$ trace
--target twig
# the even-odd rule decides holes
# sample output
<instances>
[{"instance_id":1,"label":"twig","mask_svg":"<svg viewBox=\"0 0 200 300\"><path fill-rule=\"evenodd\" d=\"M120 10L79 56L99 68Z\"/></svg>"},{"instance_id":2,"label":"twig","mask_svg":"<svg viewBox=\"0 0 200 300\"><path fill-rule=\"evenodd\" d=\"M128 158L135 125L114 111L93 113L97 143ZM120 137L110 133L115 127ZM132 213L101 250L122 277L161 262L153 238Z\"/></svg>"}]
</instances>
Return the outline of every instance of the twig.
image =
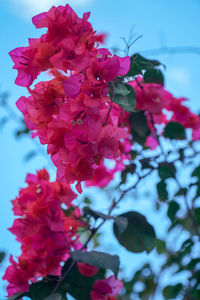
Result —
<instances>
[{"instance_id":1,"label":"twig","mask_svg":"<svg viewBox=\"0 0 200 300\"><path fill-rule=\"evenodd\" d=\"M138 36L131 42L130 41L130 45L123 36L122 38L121 36L121 38L124 42L126 46L126 51L124 51L127 56L129 55L130 48L131 48L136 41L140 39L143 35L142 34Z\"/></svg>"},{"instance_id":2,"label":"twig","mask_svg":"<svg viewBox=\"0 0 200 300\"><path fill-rule=\"evenodd\" d=\"M121 201L128 192L135 188L140 181L142 179L146 177L151 174L153 170L150 170L149 172L142 176L139 176L138 174L138 178L134 185L123 191L121 195L117 201L113 201L111 206L108 212L108 216L110 216L112 212ZM69 267L64 274L58 281L51 293L51 295L55 293L61 284L66 278L76 263L73 259ZM96 233L104 224L107 220L105 219L95 228L91 229L91 234L86 242L82 247L80 250L81 251L87 248L87 247L89 243L92 239Z\"/></svg>"},{"instance_id":3,"label":"twig","mask_svg":"<svg viewBox=\"0 0 200 300\"><path fill-rule=\"evenodd\" d=\"M149 49L141 51L141 53L143 53L147 55L158 55L169 54L173 55L180 54L193 54L200 55L200 47L194 46L174 46L170 47L162 47L153 49Z\"/></svg>"}]
</instances>

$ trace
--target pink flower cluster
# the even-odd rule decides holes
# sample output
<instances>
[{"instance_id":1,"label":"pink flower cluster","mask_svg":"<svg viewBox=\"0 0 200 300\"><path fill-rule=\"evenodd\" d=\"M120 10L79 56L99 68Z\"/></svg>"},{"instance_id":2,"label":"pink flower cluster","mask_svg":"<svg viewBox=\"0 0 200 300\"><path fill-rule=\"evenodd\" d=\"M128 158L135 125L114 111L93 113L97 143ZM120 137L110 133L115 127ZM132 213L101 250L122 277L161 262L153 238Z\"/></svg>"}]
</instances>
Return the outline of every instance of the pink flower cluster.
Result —
<instances>
[{"instance_id":1,"label":"pink flower cluster","mask_svg":"<svg viewBox=\"0 0 200 300\"><path fill-rule=\"evenodd\" d=\"M29 287L29 281L34 282L39 278L48 275L60 275L62 262L69 258L71 249L80 249L81 245L77 232L77 228L84 225L81 219L81 211L71 203L76 197L69 184L76 182L77 191L81 192L81 182L85 181L86 185L104 187L112 180L115 173L124 169L126 161L130 159L131 141L129 119L129 114L111 100L109 96L109 83L124 76L128 73L130 65L130 58L113 55L105 48L99 48L99 43L103 42L104 36L96 34L88 20L90 14L86 13L80 19L69 5L50 8L48 12L39 14L33 18L33 24L38 28L47 28L47 32L37 39L29 39L29 46L17 48L9 53L18 72L16 84L26 87L31 95L27 97L21 97L17 102L17 106L24 116L25 123L32 132L33 137L37 136L42 144L47 146L47 151L57 169L57 182L49 182L49 176L46 170L37 171L37 175L28 175L26 180L28 187L20 190L19 197L12 201L14 214L18 216L10 230L21 244L21 255L16 262L11 255L10 264L3 278L9 282L7 290L9 296L19 292L27 291ZM145 143L152 149L157 147L154 124L164 126L171 121L177 122L192 130L193 139L200 139L200 118L183 105L185 98L178 99L164 89L162 85L143 82L140 76L130 83L136 93L136 110L145 112L151 132ZM91 300L116 300L115 296L119 293L122 287L121 281L112 276L104 280L95 281L91 294ZM99 269L80 262L77 269L83 276L95 276ZM47 71L51 77L48 81L41 81L31 88L31 85L41 72ZM75 208L68 218L61 208L62 203L68 208ZM107 160L114 161L114 166L111 170L107 165Z\"/></svg>"},{"instance_id":2,"label":"pink flower cluster","mask_svg":"<svg viewBox=\"0 0 200 300\"><path fill-rule=\"evenodd\" d=\"M47 12L45 12L33 17L32 21L36 28L48 28L47 33L43 34L40 38L29 39L29 46L17 48L11 51L10 55L15 64L14 69L18 69L18 75L16 80L16 84L26 87L30 86L40 73L54 67L58 68L64 71L68 70L80 72L85 69L90 59L90 51L93 49L96 42L102 42L104 37L96 34L88 20L90 13L84 13L83 18L79 18L69 5L64 6L53 7Z\"/></svg>"},{"instance_id":3,"label":"pink flower cluster","mask_svg":"<svg viewBox=\"0 0 200 300\"><path fill-rule=\"evenodd\" d=\"M142 77L137 77L135 80L129 83L134 89L136 93L136 110L145 111L148 121L148 125L151 130L152 134L147 138L146 145L153 149L154 149L159 145L155 138L155 129L152 123L153 120L154 125L166 125L170 122L175 122L179 123L185 127L192 130L192 139L196 140L200 139L200 120L199 116L191 112L190 109L182 103L188 99L182 98L175 98L170 92L166 91L162 85L154 83L143 83Z\"/></svg>"},{"instance_id":4,"label":"pink flower cluster","mask_svg":"<svg viewBox=\"0 0 200 300\"><path fill-rule=\"evenodd\" d=\"M126 152L130 149L129 134L127 126L127 114L117 105L112 103L108 95L108 84L118 76L124 76L128 72L130 64L130 57L122 58L111 54L106 48L98 48L97 42L102 41L102 36L96 35L88 21L89 14L84 14L82 19L78 17L68 5L64 7L60 6L58 8L52 7L49 12L40 14L32 19L37 28L47 27L48 31L39 39L30 41L30 46L26 48L18 48L10 52L12 58L18 71L16 83L27 87L31 95L27 97L21 97L17 102L17 106L23 114L27 127L34 131L33 135L39 137L41 143L48 145L47 150L57 169L57 180L69 183L78 182L77 189L81 191L80 182L87 181L87 185L92 185L104 186L112 179L115 172L123 168L123 162L127 157ZM49 69L54 78L49 81L41 81L31 90L29 86L40 72ZM110 170L105 166L105 159L115 160L115 167ZM103 175L104 180L99 181L99 177Z\"/></svg>"},{"instance_id":5,"label":"pink flower cluster","mask_svg":"<svg viewBox=\"0 0 200 300\"><path fill-rule=\"evenodd\" d=\"M30 281L34 282L40 277L44 277L49 274L52 275L60 275L61 269L60 263L64 261L69 257L71 249L80 249L81 245L77 232L77 228L84 225L80 219L81 213L79 209L75 208L72 214L68 217L66 217L61 207L62 203L68 208L73 207L72 201L76 198L76 194L71 189L69 185L65 183L49 182L49 175L44 168L35 175L28 174L26 180L28 187L21 189L19 193L19 197L12 201L14 214L19 217L15 220L10 230L21 244L21 254L16 263L11 255L10 260L11 264L7 269L3 279L7 280L9 284L7 288L8 297L18 292L23 292L28 290Z\"/></svg>"}]
</instances>

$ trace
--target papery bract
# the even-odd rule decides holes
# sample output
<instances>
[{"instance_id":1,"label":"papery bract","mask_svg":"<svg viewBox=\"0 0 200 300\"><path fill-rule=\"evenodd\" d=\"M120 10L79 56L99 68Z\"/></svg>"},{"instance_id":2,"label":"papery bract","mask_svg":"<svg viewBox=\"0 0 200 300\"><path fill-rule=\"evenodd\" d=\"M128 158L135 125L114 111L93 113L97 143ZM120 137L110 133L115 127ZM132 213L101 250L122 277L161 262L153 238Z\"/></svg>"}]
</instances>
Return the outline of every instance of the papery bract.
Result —
<instances>
[{"instance_id":1,"label":"papery bract","mask_svg":"<svg viewBox=\"0 0 200 300\"><path fill-rule=\"evenodd\" d=\"M3 278L9 282L8 289L9 296L17 292L22 292L27 290L29 281L33 282L40 277L44 277L49 274L52 275L60 275L61 269L60 263L64 261L70 256L70 252L72 248L79 250L81 246L77 232L78 227L83 226L81 219L81 212L78 208L74 207L72 201L77 197L68 184L56 182L49 182L49 176L47 171L44 169L37 172L37 175L28 174L26 180L28 187L21 189L17 198L12 201L14 214L19 217L15 220L10 230L21 244L21 254L17 262L10 258L11 265L7 269ZM68 209L73 208L71 215L66 217L61 205L65 205Z\"/></svg>"},{"instance_id":2,"label":"papery bract","mask_svg":"<svg viewBox=\"0 0 200 300\"><path fill-rule=\"evenodd\" d=\"M119 294L123 286L123 284L119 279L115 279L115 277L114 276L110 276L110 277L104 280L96 280L93 286L93 290L91 292L91 299L94 300L108 300L115 299L115 297L112 297Z\"/></svg>"}]
</instances>

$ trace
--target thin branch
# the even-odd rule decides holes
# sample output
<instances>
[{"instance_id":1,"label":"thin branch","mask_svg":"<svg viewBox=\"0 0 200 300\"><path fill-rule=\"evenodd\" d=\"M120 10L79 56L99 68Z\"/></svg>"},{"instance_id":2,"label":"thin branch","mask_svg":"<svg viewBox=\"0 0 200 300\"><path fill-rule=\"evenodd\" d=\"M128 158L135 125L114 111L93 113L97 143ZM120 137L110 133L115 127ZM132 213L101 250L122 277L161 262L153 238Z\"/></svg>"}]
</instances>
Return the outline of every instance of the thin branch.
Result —
<instances>
[{"instance_id":1,"label":"thin branch","mask_svg":"<svg viewBox=\"0 0 200 300\"><path fill-rule=\"evenodd\" d=\"M129 55L130 48L134 45L136 41L140 39L143 35L142 34L138 36L131 42L129 44L124 37L122 37L120 38L124 41L126 48L126 50L124 51L127 56Z\"/></svg>"},{"instance_id":2,"label":"thin branch","mask_svg":"<svg viewBox=\"0 0 200 300\"><path fill-rule=\"evenodd\" d=\"M196 46L175 46L169 47L165 46L167 47L161 47L153 49L147 49L140 52L146 55L161 55L168 54L172 55L181 54L191 54L200 55L200 47Z\"/></svg>"},{"instance_id":3,"label":"thin branch","mask_svg":"<svg viewBox=\"0 0 200 300\"><path fill-rule=\"evenodd\" d=\"M139 174L137 180L134 185L123 191L121 195L117 201L112 201L112 204L108 212L108 216L111 216L111 214L127 193L135 188L137 188L136 187L140 181L142 179L146 177L151 174L153 170L150 170L149 172L144 175L140 176ZM75 266L76 262L73 260L70 265L69 267L64 274L58 281L51 293L51 295L55 293L61 284L66 278L74 266ZM81 251L88 248L87 247L87 246L94 236L98 231L104 224L107 220L105 219L95 228L91 229L91 234L86 242L82 247L80 250Z\"/></svg>"}]
</instances>

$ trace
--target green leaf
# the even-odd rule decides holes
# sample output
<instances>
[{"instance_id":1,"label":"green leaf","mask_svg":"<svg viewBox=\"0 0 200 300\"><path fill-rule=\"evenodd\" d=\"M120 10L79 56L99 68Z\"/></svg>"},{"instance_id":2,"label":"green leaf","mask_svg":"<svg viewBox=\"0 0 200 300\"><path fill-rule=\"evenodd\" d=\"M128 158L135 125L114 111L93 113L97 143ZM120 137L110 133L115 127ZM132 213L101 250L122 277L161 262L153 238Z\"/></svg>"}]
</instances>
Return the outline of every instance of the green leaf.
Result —
<instances>
[{"instance_id":1,"label":"green leaf","mask_svg":"<svg viewBox=\"0 0 200 300\"><path fill-rule=\"evenodd\" d=\"M130 85L119 83L113 88L113 84L112 82L109 86L109 95L112 101L120 106L125 110L129 112L133 111L135 110L136 100L136 95L135 91Z\"/></svg>"},{"instance_id":2,"label":"green leaf","mask_svg":"<svg viewBox=\"0 0 200 300\"><path fill-rule=\"evenodd\" d=\"M136 158L138 153L137 152L137 151L132 150L130 151L131 159L134 160Z\"/></svg>"},{"instance_id":3,"label":"green leaf","mask_svg":"<svg viewBox=\"0 0 200 300\"><path fill-rule=\"evenodd\" d=\"M100 232L96 232L93 237L93 244L94 242L93 248L96 248L100 245L99 238L101 235L101 233Z\"/></svg>"},{"instance_id":4,"label":"green leaf","mask_svg":"<svg viewBox=\"0 0 200 300\"><path fill-rule=\"evenodd\" d=\"M18 293L10 297L6 298L6 300L16 300L20 299L25 296L29 296L29 293L28 292L24 292L22 293Z\"/></svg>"},{"instance_id":5,"label":"green leaf","mask_svg":"<svg viewBox=\"0 0 200 300\"><path fill-rule=\"evenodd\" d=\"M160 62L156 60L151 60L144 57L137 53L130 57L131 62L130 64L130 68L128 73L126 76L130 77L135 76L139 74L142 74L142 71L145 70L153 69L161 64L160 63Z\"/></svg>"},{"instance_id":6,"label":"green leaf","mask_svg":"<svg viewBox=\"0 0 200 300\"><path fill-rule=\"evenodd\" d=\"M200 178L200 166L199 166L195 168L191 175L192 177L196 177Z\"/></svg>"},{"instance_id":7,"label":"green leaf","mask_svg":"<svg viewBox=\"0 0 200 300\"><path fill-rule=\"evenodd\" d=\"M137 253L145 251L149 252L155 247L155 243L156 239L154 228L149 224L144 216L139 213L134 211L130 211L120 215L120 217L126 218L128 220L128 224L126 228L121 234L116 223L114 222L113 226L113 230L116 237L120 244L126 248L128 250L132 252Z\"/></svg>"},{"instance_id":8,"label":"green leaf","mask_svg":"<svg viewBox=\"0 0 200 300\"><path fill-rule=\"evenodd\" d=\"M198 225L200 225L200 207L196 208L195 207L194 212L195 220Z\"/></svg>"},{"instance_id":9,"label":"green leaf","mask_svg":"<svg viewBox=\"0 0 200 300\"><path fill-rule=\"evenodd\" d=\"M92 201L87 197L84 198L84 203L88 205L91 205L92 203Z\"/></svg>"},{"instance_id":10,"label":"green leaf","mask_svg":"<svg viewBox=\"0 0 200 300\"><path fill-rule=\"evenodd\" d=\"M185 196L186 195L188 190L185 188L181 188L176 192L175 196L177 197L178 196Z\"/></svg>"},{"instance_id":11,"label":"green leaf","mask_svg":"<svg viewBox=\"0 0 200 300\"><path fill-rule=\"evenodd\" d=\"M158 169L158 174L161 179L161 180L165 180L172 177L173 178L174 178L176 173L176 169L173 163L169 163L166 162L162 163L161 163Z\"/></svg>"},{"instance_id":12,"label":"green leaf","mask_svg":"<svg viewBox=\"0 0 200 300\"><path fill-rule=\"evenodd\" d=\"M166 244L165 241L164 241L160 239L156 239L156 249L158 253L158 254L162 254L167 252Z\"/></svg>"},{"instance_id":13,"label":"green leaf","mask_svg":"<svg viewBox=\"0 0 200 300\"><path fill-rule=\"evenodd\" d=\"M31 284L29 291L30 295L32 300L43 300L49 296L50 296L57 282L58 278L56 275L54 281L48 281L44 280ZM62 297L61 299L57 298L60 300L62 299L63 300L67 298L65 296L66 292L60 286L56 292L63 296ZM54 300L54 299L55 298L51 299ZM57 300L56 297L55 300Z\"/></svg>"},{"instance_id":14,"label":"green leaf","mask_svg":"<svg viewBox=\"0 0 200 300\"><path fill-rule=\"evenodd\" d=\"M44 300L62 300L63 299L62 295L56 293L56 294L51 295L45 298Z\"/></svg>"},{"instance_id":15,"label":"green leaf","mask_svg":"<svg viewBox=\"0 0 200 300\"><path fill-rule=\"evenodd\" d=\"M121 173L121 183L119 184L123 184L126 183L128 174L129 174L128 170L125 168Z\"/></svg>"},{"instance_id":16,"label":"green leaf","mask_svg":"<svg viewBox=\"0 0 200 300\"><path fill-rule=\"evenodd\" d=\"M196 198L200 197L200 183L198 182L196 189L196 194L195 198Z\"/></svg>"},{"instance_id":17,"label":"green leaf","mask_svg":"<svg viewBox=\"0 0 200 300\"><path fill-rule=\"evenodd\" d=\"M16 134L16 137L20 137L26 135L30 133L30 130L26 127L20 130L17 130L15 134ZM27 126L25 124L24 122L24 126Z\"/></svg>"},{"instance_id":18,"label":"green leaf","mask_svg":"<svg viewBox=\"0 0 200 300\"><path fill-rule=\"evenodd\" d=\"M134 174L134 173L136 169L136 164L134 163L127 165L125 169L121 172L121 183L124 183L122 184L126 183L127 177L128 174L131 173L129 174Z\"/></svg>"},{"instance_id":19,"label":"green leaf","mask_svg":"<svg viewBox=\"0 0 200 300\"><path fill-rule=\"evenodd\" d=\"M105 253L96 251L86 252L79 251L75 251L71 253L71 255L72 259L77 262L83 262L96 267L107 270L107 269L112 270L115 275L116 276L117 276L119 269L119 257L116 255L112 255Z\"/></svg>"},{"instance_id":20,"label":"green leaf","mask_svg":"<svg viewBox=\"0 0 200 300\"><path fill-rule=\"evenodd\" d=\"M183 285L179 283L180 284L173 285L175 286L170 285L164 288L163 293L163 294L165 298L165 299L169 300L167 299L173 299L171 300L177 299L177 297L179 294L183 289Z\"/></svg>"},{"instance_id":21,"label":"green leaf","mask_svg":"<svg viewBox=\"0 0 200 300\"><path fill-rule=\"evenodd\" d=\"M63 209L63 211L66 217L69 217L74 211L77 207L76 206L72 207L74 206L71 207L68 209L67 210Z\"/></svg>"},{"instance_id":22,"label":"green leaf","mask_svg":"<svg viewBox=\"0 0 200 300\"><path fill-rule=\"evenodd\" d=\"M144 74L144 75L143 79L145 83L156 83L162 85L164 85L164 77L162 73L159 69L149 69L151 70L147 70Z\"/></svg>"},{"instance_id":23,"label":"green leaf","mask_svg":"<svg viewBox=\"0 0 200 300\"><path fill-rule=\"evenodd\" d=\"M120 82L118 82L114 89L114 91L117 95L118 94L125 96L129 94L130 92L128 88L127 87L129 86Z\"/></svg>"},{"instance_id":24,"label":"green leaf","mask_svg":"<svg viewBox=\"0 0 200 300\"><path fill-rule=\"evenodd\" d=\"M98 273L95 276L89 277L81 275L79 271L78 270L77 264L75 264L71 269L66 278L61 285L63 289L77 300L83 300L90 299L90 293L94 284L95 280L101 280L105 278L105 270L100 269ZM68 259L64 266L62 270L62 275L66 274L65 273L70 267L72 263L72 259Z\"/></svg>"},{"instance_id":25,"label":"green leaf","mask_svg":"<svg viewBox=\"0 0 200 300\"><path fill-rule=\"evenodd\" d=\"M139 111L137 112L132 112L130 115L130 129L133 140L134 141L142 145L146 142L146 138L150 135L150 131L145 113L143 111Z\"/></svg>"},{"instance_id":26,"label":"green leaf","mask_svg":"<svg viewBox=\"0 0 200 300\"><path fill-rule=\"evenodd\" d=\"M170 218L173 222L176 217L176 214L180 207L180 206L177 202L173 201L172 200L169 204L167 214L169 218Z\"/></svg>"},{"instance_id":27,"label":"green leaf","mask_svg":"<svg viewBox=\"0 0 200 300\"><path fill-rule=\"evenodd\" d=\"M185 128L179 123L173 122L171 122L167 124L164 130L164 137L171 139L176 139L181 140L186 139L186 137Z\"/></svg>"},{"instance_id":28,"label":"green leaf","mask_svg":"<svg viewBox=\"0 0 200 300\"><path fill-rule=\"evenodd\" d=\"M168 196L167 185L162 179L156 186L157 187L157 191L159 198L159 199L163 201L168 200Z\"/></svg>"},{"instance_id":29,"label":"green leaf","mask_svg":"<svg viewBox=\"0 0 200 300\"><path fill-rule=\"evenodd\" d=\"M195 259L191 259L191 261L186 265L186 269L191 270L193 270L194 272L194 270L199 263L200 263L200 258L193 258Z\"/></svg>"},{"instance_id":30,"label":"green leaf","mask_svg":"<svg viewBox=\"0 0 200 300\"><path fill-rule=\"evenodd\" d=\"M4 253L6 252L0 252L0 264L4 259L6 254Z\"/></svg>"},{"instance_id":31,"label":"green leaf","mask_svg":"<svg viewBox=\"0 0 200 300\"><path fill-rule=\"evenodd\" d=\"M180 161L184 162L183 161L185 156L184 154L184 150L185 149L181 148L177 151L179 152L179 157Z\"/></svg>"},{"instance_id":32,"label":"green leaf","mask_svg":"<svg viewBox=\"0 0 200 300\"><path fill-rule=\"evenodd\" d=\"M42 282L38 282L34 283L31 285L29 290L31 295L32 300L44 300L45 298L46 297L50 295L55 285L56 284L52 283L41 281Z\"/></svg>"},{"instance_id":33,"label":"green leaf","mask_svg":"<svg viewBox=\"0 0 200 300\"><path fill-rule=\"evenodd\" d=\"M118 216L119 217L114 218L115 223L118 227L118 230L120 234L124 232L128 225L128 221L127 218L122 217Z\"/></svg>"},{"instance_id":34,"label":"green leaf","mask_svg":"<svg viewBox=\"0 0 200 300\"><path fill-rule=\"evenodd\" d=\"M141 163L141 168L144 169L153 169L152 164L151 166L151 162L149 158L145 158L138 161Z\"/></svg>"}]
</instances>

